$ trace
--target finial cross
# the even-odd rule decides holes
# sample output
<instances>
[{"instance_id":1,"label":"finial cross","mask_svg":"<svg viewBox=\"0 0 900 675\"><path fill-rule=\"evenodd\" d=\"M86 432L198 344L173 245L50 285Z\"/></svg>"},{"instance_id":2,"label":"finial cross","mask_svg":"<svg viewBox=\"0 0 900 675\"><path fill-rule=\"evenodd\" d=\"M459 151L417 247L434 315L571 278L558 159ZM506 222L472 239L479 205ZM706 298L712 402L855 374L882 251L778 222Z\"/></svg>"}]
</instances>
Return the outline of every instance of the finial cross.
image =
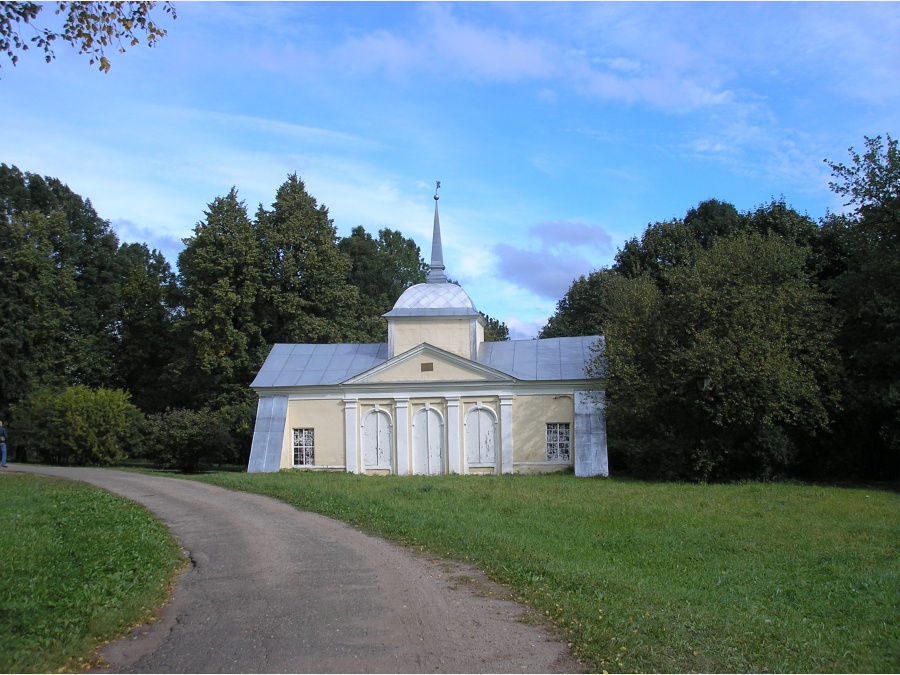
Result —
<instances>
[{"instance_id":1,"label":"finial cross","mask_svg":"<svg viewBox=\"0 0 900 675\"><path fill-rule=\"evenodd\" d=\"M436 200L440 199L439 198L437 191L440 189L441 185L441 181L436 181L436 186L434 198Z\"/></svg>"}]
</instances>

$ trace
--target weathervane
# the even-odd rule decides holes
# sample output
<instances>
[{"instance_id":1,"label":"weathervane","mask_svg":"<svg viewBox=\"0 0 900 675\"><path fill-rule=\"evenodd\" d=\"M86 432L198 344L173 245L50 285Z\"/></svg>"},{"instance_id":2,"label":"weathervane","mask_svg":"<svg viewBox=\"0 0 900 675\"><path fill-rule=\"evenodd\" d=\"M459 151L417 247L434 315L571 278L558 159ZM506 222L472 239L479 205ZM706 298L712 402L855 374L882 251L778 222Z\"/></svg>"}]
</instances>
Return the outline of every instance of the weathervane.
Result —
<instances>
[{"instance_id":1,"label":"weathervane","mask_svg":"<svg viewBox=\"0 0 900 675\"><path fill-rule=\"evenodd\" d=\"M439 198L437 191L439 190L441 186L441 182L440 181L436 181L436 186L434 198L436 202Z\"/></svg>"}]
</instances>

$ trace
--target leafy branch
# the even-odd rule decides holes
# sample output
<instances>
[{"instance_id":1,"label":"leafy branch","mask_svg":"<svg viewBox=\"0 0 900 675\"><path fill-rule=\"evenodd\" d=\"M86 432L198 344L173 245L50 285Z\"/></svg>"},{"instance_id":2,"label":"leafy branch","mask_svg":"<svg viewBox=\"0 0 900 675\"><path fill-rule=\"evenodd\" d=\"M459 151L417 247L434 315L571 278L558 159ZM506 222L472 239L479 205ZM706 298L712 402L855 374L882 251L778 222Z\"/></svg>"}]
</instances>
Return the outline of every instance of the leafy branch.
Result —
<instances>
[{"instance_id":1,"label":"leafy branch","mask_svg":"<svg viewBox=\"0 0 900 675\"><path fill-rule=\"evenodd\" d=\"M127 45L133 47L145 41L148 47L153 47L159 39L166 36L167 31L159 26L150 16L157 2L56 2L55 14L65 16L64 24L60 31L33 25L46 5L32 2L20 2L0 1L0 48L10 59L15 66L20 58L17 52L26 52L31 46L43 51L47 63L56 58L52 43L60 39L78 49L78 53L88 55L90 65L98 63L101 72L109 72L111 65L106 55L108 49L124 54ZM175 20L176 14L173 2L165 1L162 10ZM33 37L22 36L26 26L32 30Z\"/></svg>"}]
</instances>

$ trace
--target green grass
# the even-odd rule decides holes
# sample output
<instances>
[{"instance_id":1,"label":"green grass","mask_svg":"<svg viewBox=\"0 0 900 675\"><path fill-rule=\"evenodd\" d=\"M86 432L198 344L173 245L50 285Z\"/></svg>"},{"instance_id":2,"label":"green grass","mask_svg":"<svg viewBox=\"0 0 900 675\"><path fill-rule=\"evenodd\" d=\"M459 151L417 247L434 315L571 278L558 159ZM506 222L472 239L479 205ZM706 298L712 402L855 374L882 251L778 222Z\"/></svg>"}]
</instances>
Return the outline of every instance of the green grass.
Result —
<instances>
[{"instance_id":1,"label":"green grass","mask_svg":"<svg viewBox=\"0 0 900 675\"><path fill-rule=\"evenodd\" d=\"M100 489L76 482L34 475L8 474L0 479L0 672L45 672L79 669L92 662L95 647L150 619L166 599L174 572L184 564L180 549L169 531L141 506Z\"/></svg>"},{"instance_id":2,"label":"green grass","mask_svg":"<svg viewBox=\"0 0 900 675\"><path fill-rule=\"evenodd\" d=\"M364 477L338 473L283 472L276 474L212 474L193 478L230 488L266 494L304 509L332 516L421 550L474 563L543 613L566 633L574 654L591 670L686 672L900 672L900 497L890 492L781 484L703 485L666 484L580 479L570 475L465 477Z\"/></svg>"}]
</instances>

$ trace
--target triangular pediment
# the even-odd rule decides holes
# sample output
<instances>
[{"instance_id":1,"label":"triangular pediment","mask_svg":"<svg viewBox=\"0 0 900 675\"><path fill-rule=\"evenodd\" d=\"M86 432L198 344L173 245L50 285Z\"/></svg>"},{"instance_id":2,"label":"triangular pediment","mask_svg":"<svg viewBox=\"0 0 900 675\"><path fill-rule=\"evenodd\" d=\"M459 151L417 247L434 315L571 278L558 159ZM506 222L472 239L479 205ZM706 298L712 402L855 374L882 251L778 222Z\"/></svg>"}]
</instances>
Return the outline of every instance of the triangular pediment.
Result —
<instances>
[{"instance_id":1,"label":"triangular pediment","mask_svg":"<svg viewBox=\"0 0 900 675\"><path fill-rule=\"evenodd\" d=\"M508 382L515 380L511 376L473 361L426 343L423 343L371 369L345 381L344 384L376 383L423 383L427 382L496 381Z\"/></svg>"}]
</instances>

